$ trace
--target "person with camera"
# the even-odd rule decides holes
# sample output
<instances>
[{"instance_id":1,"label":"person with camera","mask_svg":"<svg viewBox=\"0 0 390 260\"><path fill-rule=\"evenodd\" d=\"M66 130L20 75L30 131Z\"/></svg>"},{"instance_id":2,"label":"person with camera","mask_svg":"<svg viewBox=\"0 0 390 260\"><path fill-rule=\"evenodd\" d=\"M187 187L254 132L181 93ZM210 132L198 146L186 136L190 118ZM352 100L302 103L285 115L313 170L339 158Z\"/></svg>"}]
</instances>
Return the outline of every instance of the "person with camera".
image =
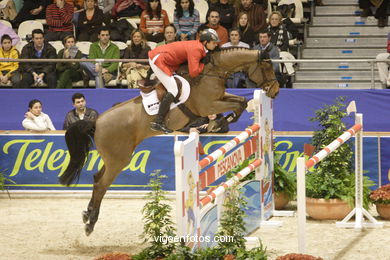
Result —
<instances>
[{"instance_id":1,"label":"person with camera","mask_svg":"<svg viewBox=\"0 0 390 260\"><path fill-rule=\"evenodd\" d=\"M32 86L37 87L42 87L43 83L46 82L49 88L56 88L57 80L55 69L55 63L41 62L21 62L20 65L22 73L22 80L18 83L18 88L28 88ZM25 59L56 59L57 57L55 48L52 45L45 41L44 34L41 29L34 29L32 32L32 40L28 44L23 47L20 58Z\"/></svg>"},{"instance_id":2,"label":"person with camera","mask_svg":"<svg viewBox=\"0 0 390 260\"><path fill-rule=\"evenodd\" d=\"M82 73L79 62L60 62L56 64L57 75L58 79L57 84L57 88L72 88L72 83L82 80ZM76 41L74 35L69 35L64 38L62 42L64 46L64 49L60 50L58 54L59 59L82 59L82 53L78 49L76 45Z\"/></svg>"}]
</instances>

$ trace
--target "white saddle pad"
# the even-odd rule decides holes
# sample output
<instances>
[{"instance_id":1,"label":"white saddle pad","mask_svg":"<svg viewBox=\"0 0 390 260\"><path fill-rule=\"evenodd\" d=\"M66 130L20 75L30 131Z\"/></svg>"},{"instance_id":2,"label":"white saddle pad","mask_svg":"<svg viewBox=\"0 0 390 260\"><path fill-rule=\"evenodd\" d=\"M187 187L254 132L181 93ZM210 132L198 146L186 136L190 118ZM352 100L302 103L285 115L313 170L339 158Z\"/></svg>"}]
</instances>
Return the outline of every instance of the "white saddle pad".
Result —
<instances>
[{"instance_id":1,"label":"white saddle pad","mask_svg":"<svg viewBox=\"0 0 390 260\"><path fill-rule=\"evenodd\" d=\"M145 93L141 92L142 100L143 105L146 112L150 115L155 115L158 113L160 102L157 97L157 93L155 89L149 93ZM189 83L180 76L178 75L174 75L174 77L180 80L182 84L181 96L180 96L178 104L173 102L169 108L172 109L185 102L188 98L190 94L190 87Z\"/></svg>"}]
</instances>

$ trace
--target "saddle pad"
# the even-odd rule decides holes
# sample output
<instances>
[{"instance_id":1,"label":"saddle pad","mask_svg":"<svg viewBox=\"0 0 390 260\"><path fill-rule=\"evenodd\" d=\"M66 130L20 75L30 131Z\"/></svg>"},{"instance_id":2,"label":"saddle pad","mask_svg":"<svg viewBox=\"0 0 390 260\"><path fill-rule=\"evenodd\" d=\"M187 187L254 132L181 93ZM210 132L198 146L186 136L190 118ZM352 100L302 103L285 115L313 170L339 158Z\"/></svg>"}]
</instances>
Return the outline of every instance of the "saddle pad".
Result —
<instances>
[{"instance_id":1,"label":"saddle pad","mask_svg":"<svg viewBox=\"0 0 390 260\"><path fill-rule=\"evenodd\" d=\"M141 92L143 106L148 115L157 115L160 103L160 102L157 97L157 93L155 89L149 93L145 93ZM181 104L185 102L188 98L190 94L190 86L188 82L185 79L178 75L174 75L174 77L180 80L182 84L182 89L180 97L178 103L172 103L170 107L171 110Z\"/></svg>"}]
</instances>

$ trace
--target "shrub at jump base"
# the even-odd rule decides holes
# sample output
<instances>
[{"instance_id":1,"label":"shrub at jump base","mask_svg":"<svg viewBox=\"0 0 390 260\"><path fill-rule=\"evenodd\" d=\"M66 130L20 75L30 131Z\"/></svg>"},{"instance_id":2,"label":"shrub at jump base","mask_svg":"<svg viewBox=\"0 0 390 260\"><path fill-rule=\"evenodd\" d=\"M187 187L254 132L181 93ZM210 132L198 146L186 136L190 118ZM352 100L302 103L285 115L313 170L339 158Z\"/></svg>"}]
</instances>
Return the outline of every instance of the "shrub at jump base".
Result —
<instances>
[{"instance_id":1,"label":"shrub at jump base","mask_svg":"<svg viewBox=\"0 0 390 260\"><path fill-rule=\"evenodd\" d=\"M340 199L348 202L353 208L355 196L355 176L352 164L353 154L350 142L346 142L320 162L312 172L307 174L306 183L306 191L307 197L314 198L323 198L327 200L332 199ZM345 107L345 97L337 97L334 105L325 105L324 108L315 111L315 116L309 120L318 123L319 129L315 131L312 140L312 145L316 147L315 154L321 150L336 139L348 129L342 119L348 116ZM370 191L369 187L374 183L365 176L363 178L363 206L367 209L369 205L368 196Z\"/></svg>"},{"instance_id":2,"label":"shrub at jump base","mask_svg":"<svg viewBox=\"0 0 390 260\"><path fill-rule=\"evenodd\" d=\"M170 214L172 210L171 206L162 202L167 200L166 195L165 197L166 192L162 190L162 179L168 177L165 175L160 175L161 170L156 170L151 174L151 178L148 186L152 189L151 193L147 196L148 201L144 206L142 210L144 225L144 232L141 236L144 240L145 243L149 243L149 246L140 253L132 257L132 259L137 260L155 259L164 258L172 254L176 247L176 243L170 243L164 242L164 240L159 238L176 237L176 230Z\"/></svg>"}]
</instances>

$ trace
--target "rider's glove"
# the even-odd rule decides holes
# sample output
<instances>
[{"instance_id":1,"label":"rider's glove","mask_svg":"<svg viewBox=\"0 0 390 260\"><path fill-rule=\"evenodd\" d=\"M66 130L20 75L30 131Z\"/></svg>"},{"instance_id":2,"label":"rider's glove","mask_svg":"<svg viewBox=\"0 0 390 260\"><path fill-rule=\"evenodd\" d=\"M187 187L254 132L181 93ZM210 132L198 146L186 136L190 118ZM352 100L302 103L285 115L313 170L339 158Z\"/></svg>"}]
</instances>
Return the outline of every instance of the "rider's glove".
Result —
<instances>
[{"instance_id":1,"label":"rider's glove","mask_svg":"<svg viewBox=\"0 0 390 260\"><path fill-rule=\"evenodd\" d=\"M209 55L207 55L201 59L200 62L206 65L206 64L210 63L211 59L211 56Z\"/></svg>"},{"instance_id":2,"label":"rider's glove","mask_svg":"<svg viewBox=\"0 0 390 260\"><path fill-rule=\"evenodd\" d=\"M260 57L260 61L268 60L270 59L269 52L265 50L261 51Z\"/></svg>"}]
</instances>

